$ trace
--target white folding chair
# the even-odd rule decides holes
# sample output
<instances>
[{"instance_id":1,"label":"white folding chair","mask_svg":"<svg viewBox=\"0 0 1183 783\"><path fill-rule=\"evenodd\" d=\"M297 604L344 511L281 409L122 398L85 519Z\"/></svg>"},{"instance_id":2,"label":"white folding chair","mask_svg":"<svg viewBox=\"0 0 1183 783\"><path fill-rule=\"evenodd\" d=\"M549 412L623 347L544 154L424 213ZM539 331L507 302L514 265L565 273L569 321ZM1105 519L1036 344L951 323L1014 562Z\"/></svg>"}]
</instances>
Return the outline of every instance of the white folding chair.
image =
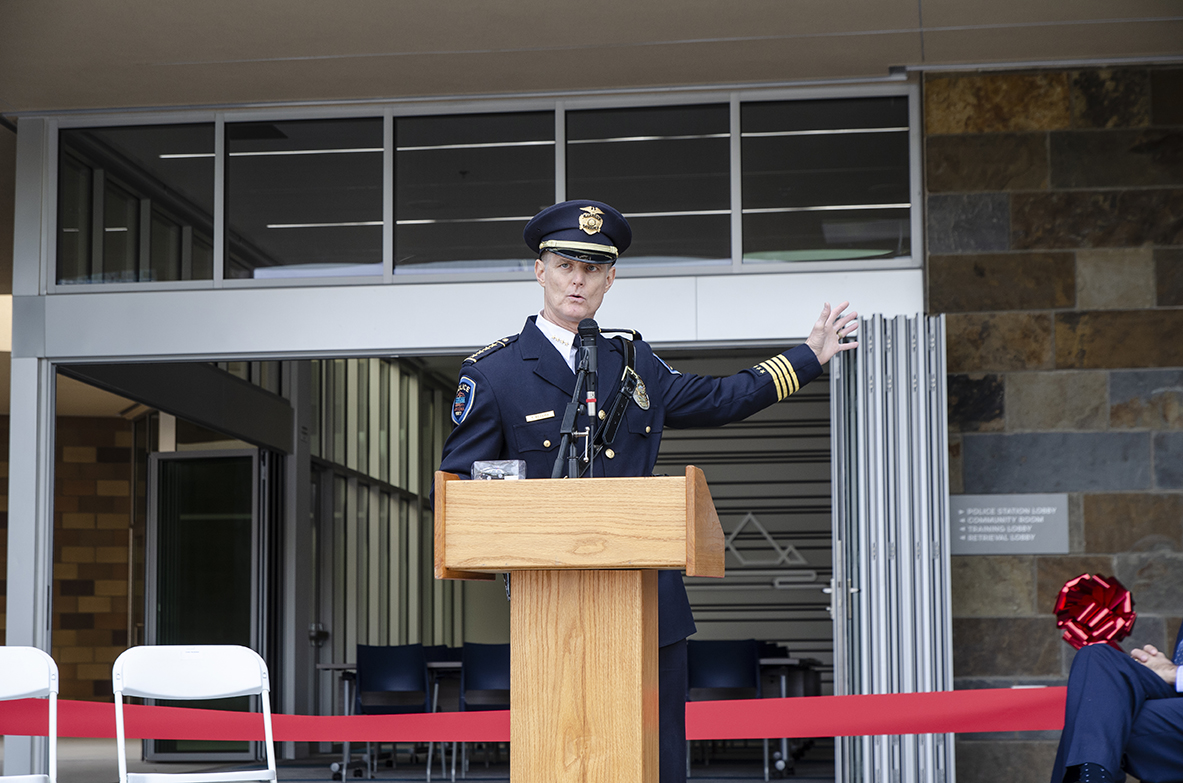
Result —
<instances>
[{"instance_id":1,"label":"white folding chair","mask_svg":"<svg viewBox=\"0 0 1183 783\"><path fill-rule=\"evenodd\" d=\"M276 771L269 697L269 680L266 664L258 654L246 647L225 645L197 646L174 646L162 645L133 647L120 654L113 666L112 678L116 709L117 748L120 783L195 783L209 781L276 781ZM267 768L229 772L128 774L127 769L123 707L123 696L185 700L226 698L259 694L265 733Z\"/></svg>"},{"instance_id":2,"label":"white folding chair","mask_svg":"<svg viewBox=\"0 0 1183 783\"><path fill-rule=\"evenodd\" d=\"M57 783L57 699L59 687L58 668L52 657L38 648L18 646L0 646L0 700L48 697L48 740L49 754L47 775L0 776L0 780L8 783L18 781L25 783Z\"/></svg>"}]
</instances>

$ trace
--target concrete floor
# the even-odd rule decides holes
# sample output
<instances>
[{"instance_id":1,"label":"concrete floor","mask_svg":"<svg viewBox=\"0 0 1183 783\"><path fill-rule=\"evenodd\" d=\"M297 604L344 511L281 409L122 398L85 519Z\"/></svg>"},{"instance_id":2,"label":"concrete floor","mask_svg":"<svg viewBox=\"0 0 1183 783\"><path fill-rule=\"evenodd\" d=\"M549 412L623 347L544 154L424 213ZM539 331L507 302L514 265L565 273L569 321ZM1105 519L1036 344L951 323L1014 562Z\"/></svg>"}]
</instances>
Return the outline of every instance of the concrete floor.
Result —
<instances>
[{"instance_id":1,"label":"concrete floor","mask_svg":"<svg viewBox=\"0 0 1183 783\"><path fill-rule=\"evenodd\" d=\"M118 783L115 739L61 738L58 745L60 783ZM740 780L763 780L763 768L760 743L753 741L747 749L734 748L717 754L708 765L701 763L696 750L691 783L729 782ZM788 779L808 783L834 783L833 741L822 740L797 761L795 771ZM336 757L326 755L309 759L279 762L279 781L333 782L329 765ZM151 763L140 760L141 745L139 740L128 740L127 747L129 772L192 772L236 769L242 765L179 763ZM374 781L420 780L425 778L424 753L415 765L409 762L407 748L405 744L400 752L398 768L379 766ZM483 750L472 751L467 781L509 780L509 764L503 752L501 762L485 767ZM441 781L438 754L433 764L432 780ZM450 780L452 758L449 751L446 768ZM366 780L350 775L346 782ZM779 779L774 771L771 779Z\"/></svg>"}]
</instances>

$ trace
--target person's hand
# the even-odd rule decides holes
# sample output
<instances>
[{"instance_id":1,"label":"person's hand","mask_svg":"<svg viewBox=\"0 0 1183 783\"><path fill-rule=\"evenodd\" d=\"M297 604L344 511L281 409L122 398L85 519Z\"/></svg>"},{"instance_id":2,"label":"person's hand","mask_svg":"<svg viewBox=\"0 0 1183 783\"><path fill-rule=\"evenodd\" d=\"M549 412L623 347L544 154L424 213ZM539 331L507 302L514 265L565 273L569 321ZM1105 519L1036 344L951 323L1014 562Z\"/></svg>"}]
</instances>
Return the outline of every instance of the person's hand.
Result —
<instances>
[{"instance_id":1,"label":"person's hand","mask_svg":"<svg viewBox=\"0 0 1183 783\"><path fill-rule=\"evenodd\" d=\"M849 302L843 302L837 307L832 309L829 303L825 303L820 315L805 343L812 349L821 365L825 365L837 352L851 350L858 346L858 341L842 342L842 338L851 334L858 328L857 311L846 314L842 312L849 306Z\"/></svg>"},{"instance_id":2,"label":"person's hand","mask_svg":"<svg viewBox=\"0 0 1183 783\"><path fill-rule=\"evenodd\" d=\"M1177 667L1167 656L1152 645L1146 645L1141 649L1133 649L1130 654L1135 660L1151 669L1165 681L1173 685L1176 683Z\"/></svg>"}]
</instances>

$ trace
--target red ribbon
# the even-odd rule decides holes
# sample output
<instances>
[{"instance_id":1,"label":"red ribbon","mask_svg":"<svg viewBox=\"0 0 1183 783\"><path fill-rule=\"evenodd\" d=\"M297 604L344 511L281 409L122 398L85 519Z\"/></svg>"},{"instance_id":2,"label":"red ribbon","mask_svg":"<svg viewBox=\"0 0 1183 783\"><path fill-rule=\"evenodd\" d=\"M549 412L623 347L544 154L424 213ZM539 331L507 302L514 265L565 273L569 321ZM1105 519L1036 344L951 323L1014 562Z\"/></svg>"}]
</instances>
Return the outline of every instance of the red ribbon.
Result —
<instances>
[{"instance_id":1,"label":"red ribbon","mask_svg":"<svg viewBox=\"0 0 1183 783\"><path fill-rule=\"evenodd\" d=\"M740 739L774 737L816 737L1007 731L1057 730L1063 728L1065 687L1021 689L992 689L903 694L840 696L700 702L687 704L687 735L689 739ZM336 741L509 741L510 724L508 711L398 715L340 716L273 715L273 729L275 741L321 742ZM127 738L218 740L261 740L264 736L259 714L200 709L127 705L124 712ZM104 738L115 737L114 704L59 700L58 736ZM0 702L0 735L45 735L48 709L45 698Z\"/></svg>"},{"instance_id":2,"label":"red ribbon","mask_svg":"<svg viewBox=\"0 0 1183 783\"><path fill-rule=\"evenodd\" d=\"M1064 630L1063 639L1077 649L1093 644L1105 643L1121 651L1117 643L1130 634L1137 616L1133 609L1134 601L1129 591L1114 577L1107 577L1085 573L1067 581L1060 591L1054 610L1057 617L1057 626Z\"/></svg>"}]
</instances>

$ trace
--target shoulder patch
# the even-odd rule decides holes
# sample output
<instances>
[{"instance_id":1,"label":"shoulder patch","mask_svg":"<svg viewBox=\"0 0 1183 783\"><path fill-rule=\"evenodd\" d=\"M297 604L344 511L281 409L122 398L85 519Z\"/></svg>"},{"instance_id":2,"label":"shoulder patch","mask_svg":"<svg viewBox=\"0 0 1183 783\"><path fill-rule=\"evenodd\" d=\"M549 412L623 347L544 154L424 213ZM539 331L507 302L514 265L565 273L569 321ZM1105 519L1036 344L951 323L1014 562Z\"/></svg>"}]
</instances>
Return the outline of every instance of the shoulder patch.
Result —
<instances>
[{"instance_id":1,"label":"shoulder patch","mask_svg":"<svg viewBox=\"0 0 1183 783\"><path fill-rule=\"evenodd\" d=\"M601 328L600 333L608 337L621 337L633 341L640 341L643 339L641 333L635 330L629 329L617 329Z\"/></svg>"},{"instance_id":2,"label":"shoulder patch","mask_svg":"<svg viewBox=\"0 0 1183 783\"><path fill-rule=\"evenodd\" d=\"M516 341L518 335L512 335L507 337L499 339L475 352L465 359L463 363L474 363L499 350Z\"/></svg>"},{"instance_id":3,"label":"shoulder patch","mask_svg":"<svg viewBox=\"0 0 1183 783\"><path fill-rule=\"evenodd\" d=\"M664 367L665 367L670 374L675 375L681 375L682 373L676 370L658 356L659 355L654 354L654 358Z\"/></svg>"},{"instance_id":4,"label":"shoulder patch","mask_svg":"<svg viewBox=\"0 0 1183 783\"><path fill-rule=\"evenodd\" d=\"M452 407L451 417L455 425L461 424L471 410L475 397L477 386L474 380L466 376L461 376Z\"/></svg>"}]
</instances>

